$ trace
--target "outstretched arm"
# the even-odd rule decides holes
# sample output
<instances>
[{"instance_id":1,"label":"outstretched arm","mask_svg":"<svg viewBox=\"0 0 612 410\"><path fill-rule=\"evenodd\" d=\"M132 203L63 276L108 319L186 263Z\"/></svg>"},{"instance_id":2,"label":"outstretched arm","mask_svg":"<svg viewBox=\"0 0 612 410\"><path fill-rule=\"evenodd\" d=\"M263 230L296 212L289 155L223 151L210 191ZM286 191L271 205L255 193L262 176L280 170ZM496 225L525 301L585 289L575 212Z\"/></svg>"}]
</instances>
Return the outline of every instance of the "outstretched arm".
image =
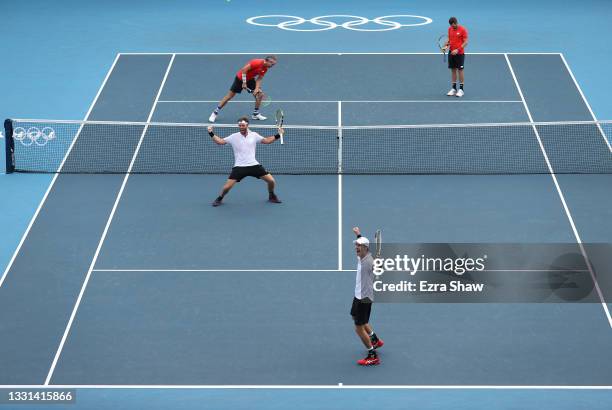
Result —
<instances>
[{"instance_id":1,"label":"outstretched arm","mask_svg":"<svg viewBox=\"0 0 612 410\"><path fill-rule=\"evenodd\" d=\"M276 140L280 139L281 134L285 133L283 132L285 131L281 128L279 128L277 134L275 135L266 137L261 140L261 143L264 144L271 144L275 142Z\"/></svg>"},{"instance_id":2,"label":"outstretched arm","mask_svg":"<svg viewBox=\"0 0 612 410\"><path fill-rule=\"evenodd\" d=\"M219 145L224 145L228 143L225 140L214 134L212 125L211 127L210 125L208 128L209 137L210 136L215 143Z\"/></svg>"}]
</instances>

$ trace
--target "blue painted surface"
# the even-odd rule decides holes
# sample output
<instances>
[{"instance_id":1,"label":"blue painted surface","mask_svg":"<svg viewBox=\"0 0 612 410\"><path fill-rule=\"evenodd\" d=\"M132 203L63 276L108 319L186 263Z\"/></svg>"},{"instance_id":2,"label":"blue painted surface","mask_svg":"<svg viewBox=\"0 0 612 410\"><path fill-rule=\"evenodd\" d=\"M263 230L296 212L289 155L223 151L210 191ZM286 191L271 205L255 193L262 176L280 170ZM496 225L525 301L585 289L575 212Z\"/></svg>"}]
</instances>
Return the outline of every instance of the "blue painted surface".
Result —
<instances>
[{"instance_id":1,"label":"blue painted surface","mask_svg":"<svg viewBox=\"0 0 612 410\"><path fill-rule=\"evenodd\" d=\"M603 323L601 308L598 304L475 304L374 304L371 324L386 344L379 353L383 365L364 371L353 361L364 353L352 331L349 314L354 278L354 272L95 272L53 379L53 384L168 385L280 385L449 385L466 383L476 385L609 385L612 381L612 363L601 360L612 340L612 333ZM273 346L261 347L262 340L274 340Z\"/></svg>"},{"instance_id":2,"label":"blue painted surface","mask_svg":"<svg viewBox=\"0 0 612 410\"><path fill-rule=\"evenodd\" d=\"M535 391L513 390L508 391L502 390L403 390L384 389L370 390L344 390L340 389L326 390L319 389L309 390L208 390L180 389L172 390L138 389L134 390L116 389L79 389L77 393L77 405L62 406L54 405L53 408L65 410L79 409L103 410L120 408L128 410L141 409L145 402L148 409L157 410L172 408L177 410L198 409L219 409L224 408L242 410L257 408L275 409L281 410L289 408L300 409L323 409L338 410L347 408L362 409L380 408L402 410L408 408L417 408L425 410L438 410L451 408L462 410L488 410L492 409L509 410L518 408L528 410L538 410L548 408L559 410L574 410L578 408L597 410L608 410L611 395L610 391L567 391L549 390ZM48 405L43 406L28 406L26 408L46 410Z\"/></svg>"},{"instance_id":3,"label":"blue painted surface","mask_svg":"<svg viewBox=\"0 0 612 410\"><path fill-rule=\"evenodd\" d=\"M434 40L446 27L445 22L455 3L444 1L432 5L424 1L413 2L408 9L394 1L378 1L375 15L367 2L352 2L348 9L346 3L316 1L305 4L271 1L263 4L234 0L230 2L206 2L186 1L170 4L159 1L81 3L70 0L52 4L40 1L22 2L11 7L11 16L0 30L6 40L5 49L13 63L0 66L0 75L4 80L0 112L3 117L82 118L117 52L134 51L193 51L220 52L267 51L272 44L274 51L296 51L295 44L300 44L299 51L389 51L410 52L435 51ZM610 118L612 110L607 102L607 70L612 58L605 50L607 45L607 25L612 5L606 1L593 1L569 4L545 1L536 3L524 1L502 8L474 1L462 4L460 19L470 30L472 37L469 50L481 52L544 51L563 52L599 118ZM355 408L369 400L390 408L407 403L424 408L515 408L578 408L610 408L608 392L456 392L339 392L265 391L231 392L206 392L214 407L252 408L255 399L269 407L286 408L287 404L322 408L353 400ZM282 33L275 29L248 26L242 21L253 14L293 14L308 17L327 14L346 13L367 16L404 13L425 15L434 18L434 24L418 28L379 33L359 33L343 30L315 33ZM610 241L609 230L606 224L608 176L590 177L562 176L560 180L579 229L586 239ZM18 175L0 177L1 192L13 193L9 209L1 208L1 221L6 229L0 254L0 262L8 262L51 177ZM541 207L542 213L507 204L509 214L525 212L530 231L521 231L515 221L498 221L490 209L491 224L499 223L509 236L531 236L571 237L557 203L550 204L554 195L551 184L536 180L508 188L509 192L539 189L533 194L531 210ZM579 322L583 328L573 330L593 337L596 342L609 345L609 334L599 306L591 306L592 312L581 306L575 312L557 311L560 323L571 323L570 330ZM163 407L165 400L178 400L174 392L97 391L82 404L91 408L93 400L109 400L116 409L118 400L136 405L144 400L151 405ZM180 391L181 402L172 406L201 406L199 398L190 400L191 395L201 393ZM597 377L593 355L577 373ZM201 82L225 89L227 80L214 76ZM235 198L251 201L250 188L241 187ZM569 21L572 35L553 34L568 27L559 23ZM123 110L113 111L111 106L108 118L122 118ZM28 21L28 27L54 28L23 30L23 21ZM573 113L583 115L585 108L578 105ZM463 196L461 206L470 207L470 201ZM14 189L23 183L29 187L27 191ZM473 232L476 236L487 235L484 229ZM468 84L465 91L474 92L477 87ZM477 183L471 191L483 195ZM466 221L476 217L465 211ZM542 324L534 323L525 334ZM419 85L418 92L432 87ZM247 37L251 40L247 47L242 40ZM442 201L431 198L435 207ZM534 376L535 372L524 369L527 375ZM216 90L211 100L220 98ZM507 310L500 309L505 321ZM453 334L443 340L455 340ZM73 295L64 302L72 303ZM598 353L594 347L589 355ZM584 322L584 316L594 320ZM229 26L233 35L226 34Z\"/></svg>"},{"instance_id":4,"label":"blue painted surface","mask_svg":"<svg viewBox=\"0 0 612 410\"><path fill-rule=\"evenodd\" d=\"M223 206L214 209L211 205L227 178L221 175L132 175L129 182L98 262L98 268L151 269L337 269L337 178L329 176L277 176L277 193L284 202L280 204L268 204L266 184L253 178L245 178L226 196ZM305 241L315 242L309 246Z\"/></svg>"}]
</instances>

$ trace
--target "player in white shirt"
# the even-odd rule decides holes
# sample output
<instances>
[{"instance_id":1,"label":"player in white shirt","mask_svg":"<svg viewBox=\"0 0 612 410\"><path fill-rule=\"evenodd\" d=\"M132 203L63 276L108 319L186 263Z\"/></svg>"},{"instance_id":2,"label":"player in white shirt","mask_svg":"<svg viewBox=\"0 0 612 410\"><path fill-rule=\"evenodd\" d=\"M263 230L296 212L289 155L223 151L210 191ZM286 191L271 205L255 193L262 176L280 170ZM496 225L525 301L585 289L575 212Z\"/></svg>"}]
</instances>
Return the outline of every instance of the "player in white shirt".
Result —
<instances>
[{"instance_id":1,"label":"player in white shirt","mask_svg":"<svg viewBox=\"0 0 612 410\"><path fill-rule=\"evenodd\" d=\"M275 186L275 181L273 177L256 159L256 146L258 143L265 144L271 144L280 138L280 134L283 130L279 129L277 134L269 137L263 137L257 133L249 130L248 126L249 122L247 117L241 117L238 121L239 131L225 138L222 138L214 134L212 125L207 128L210 136L216 144L220 145L231 144L234 154L235 164L220 194L212 204L214 207L221 205L224 197L232 188L236 183L241 181L245 177L249 176L264 180L268 184L269 202L276 203L282 203L274 192Z\"/></svg>"},{"instance_id":2,"label":"player in white shirt","mask_svg":"<svg viewBox=\"0 0 612 410\"><path fill-rule=\"evenodd\" d=\"M358 360L358 364L364 366L376 365L380 364L380 360L377 355L376 350L384 345L383 340L378 337L369 323L372 305L374 300L374 288L373 284L374 278L373 268L374 264L374 260L369 248L369 240L361 234L359 227L354 227L353 231L358 238L353 241L358 259L356 273L356 280L354 296L350 313L354 321L356 333L368 351L367 356L363 359Z\"/></svg>"}]
</instances>

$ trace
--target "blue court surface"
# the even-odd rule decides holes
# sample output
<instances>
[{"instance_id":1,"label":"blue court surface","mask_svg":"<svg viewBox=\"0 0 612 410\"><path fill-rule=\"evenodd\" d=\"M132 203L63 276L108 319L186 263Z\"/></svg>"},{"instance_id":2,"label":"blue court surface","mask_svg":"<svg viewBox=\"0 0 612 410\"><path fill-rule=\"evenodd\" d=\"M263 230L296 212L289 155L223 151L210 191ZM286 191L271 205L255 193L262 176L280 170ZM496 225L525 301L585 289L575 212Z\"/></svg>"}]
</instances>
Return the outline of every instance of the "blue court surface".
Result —
<instances>
[{"instance_id":1,"label":"blue court surface","mask_svg":"<svg viewBox=\"0 0 612 410\"><path fill-rule=\"evenodd\" d=\"M264 11L235 0L203 6L185 1L172 6L154 2L139 21L135 3L115 15L98 4L96 22L114 46L99 39L100 55L89 49L81 57L71 31L61 28L67 58L53 57L55 63L74 58L85 72L91 65L91 80L73 80L88 90L70 105L63 103L26 111L27 103L0 104L5 117L79 119L92 122L62 140L65 166L78 165L80 153L90 150L98 165L122 160L122 172L111 174L9 174L0 176L5 197L1 209L3 274L0 280L0 389L1 393L37 388L76 389L77 402L64 408L137 409L250 408L605 409L612 407L612 321L609 300L611 266L599 266L597 274L602 285L590 303L375 303L371 323L385 342L379 367L361 368L354 363L365 352L355 335L349 311L354 289L356 260L351 227L358 226L369 236L380 227L388 243L610 243L612 239L612 172L577 174L571 167L589 159L580 140L558 140L536 126L520 144L499 140L527 156L536 152L542 172L483 175L475 171L386 175L362 173L275 176L282 204L268 204L265 184L253 178L241 181L217 209L210 206L227 177L219 174L151 174L125 173L161 150L175 150L188 159L190 146L159 138L154 123L203 124L229 86L233 75L247 60L264 55L222 34L252 35L277 54L279 63L266 74L265 89L274 97L262 125L274 125L274 110L283 108L288 127L283 149L292 150L291 125L322 127L349 135L351 127L454 124L571 122L596 121L595 112L610 113L607 101L591 106L566 51L555 43L538 48L526 27L512 46L488 46L476 36L500 37L489 18L521 16L521 9L496 13L468 4L474 41L466 56L466 95L462 98L447 97L449 72L435 48L435 33L446 30L450 2L430 8L424 1L412 6L383 2L375 13L366 2L288 5L276 1L261 6ZM428 24L369 32L341 28L350 16L336 16L337 28L319 31L290 31L244 22L255 15L417 15ZM223 108L217 122L228 125L252 110L252 97L244 92ZM586 136L599 147L598 165L611 166L610 124ZM488 143L487 133L471 159L476 169L503 163ZM446 167L455 155L453 141L427 150ZM347 147L340 159L346 169L368 163L368 157ZM95 122L127 122L120 135L98 135ZM27 69L44 94L61 81ZM586 2L590 15L576 14L578 20L612 11L607 2ZM203 44L193 42L197 20L189 14L207 14L211 26L202 28ZM551 175L542 153L565 150L572 154L550 158L550 167L569 171ZM388 43L401 40L411 34L410 52L392 49ZM86 27L88 8L76 9L75 29ZM380 162L401 161L405 153L389 152ZM32 33L11 36L31 48ZM364 152L376 154L380 143L364 142ZM109 151L99 138L112 138L119 151ZM525 21L546 15L536 4ZM586 60L577 58L583 77L589 77ZM18 73L9 71L10 77L28 87ZM596 87L606 88L607 77L601 74ZM317 153L302 152L304 160L316 160ZM67 2L48 16L78 4ZM306 21L303 30L324 27ZM174 12L177 22L162 17ZM146 30L147 39L132 36ZM375 29L372 22L357 27Z\"/></svg>"}]
</instances>

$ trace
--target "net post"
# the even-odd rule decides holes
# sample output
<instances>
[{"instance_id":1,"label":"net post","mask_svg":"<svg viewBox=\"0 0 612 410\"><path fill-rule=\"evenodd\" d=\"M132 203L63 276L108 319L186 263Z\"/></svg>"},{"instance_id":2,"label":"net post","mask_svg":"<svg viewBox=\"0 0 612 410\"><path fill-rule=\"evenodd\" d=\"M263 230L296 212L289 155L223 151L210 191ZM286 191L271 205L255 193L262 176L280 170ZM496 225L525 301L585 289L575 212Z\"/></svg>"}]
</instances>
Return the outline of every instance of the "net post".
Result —
<instances>
[{"instance_id":1,"label":"net post","mask_svg":"<svg viewBox=\"0 0 612 410\"><path fill-rule=\"evenodd\" d=\"M12 119L6 119L4 122L5 135L5 139L6 171L4 171L8 174L13 173L15 169L14 154L13 124Z\"/></svg>"}]
</instances>

